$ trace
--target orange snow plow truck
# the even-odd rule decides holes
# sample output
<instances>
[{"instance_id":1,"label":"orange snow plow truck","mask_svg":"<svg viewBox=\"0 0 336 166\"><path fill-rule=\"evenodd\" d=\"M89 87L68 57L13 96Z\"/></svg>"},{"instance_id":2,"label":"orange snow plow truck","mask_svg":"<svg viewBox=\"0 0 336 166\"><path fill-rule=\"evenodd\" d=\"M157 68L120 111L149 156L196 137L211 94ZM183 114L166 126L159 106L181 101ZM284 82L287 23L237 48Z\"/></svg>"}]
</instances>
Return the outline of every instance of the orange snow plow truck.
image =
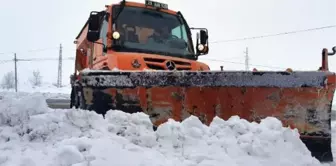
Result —
<instances>
[{"instance_id":1,"label":"orange snow plow truck","mask_svg":"<svg viewBox=\"0 0 336 166\"><path fill-rule=\"evenodd\" d=\"M124 0L119 3L105 6L103 11L91 12L88 20L75 40L76 52L75 70L71 78L72 89L71 96L71 107L94 111L104 115L109 110L121 110L128 113L143 112L149 116L154 125L154 129L171 118L177 121L181 121L192 115L197 116L204 124L209 125L214 117L217 116L226 120L232 116L237 115L249 121L259 122L263 118L270 116L275 117L282 121L285 127L297 128L301 135L302 140L315 157L322 161L332 161L331 142L331 107L336 85L336 74L328 71L328 56L335 54L336 46L330 52L323 48L322 55L322 64L317 71L302 71L298 72L289 70L283 71L211 71L208 65L197 61L199 56L208 54L209 48L207 28L190 28L182 13L169 9L167 4L145 0L145 3L129 2ZM193 40L192 30L196 30L195 40Z\"/></svg>"}]
</instances>

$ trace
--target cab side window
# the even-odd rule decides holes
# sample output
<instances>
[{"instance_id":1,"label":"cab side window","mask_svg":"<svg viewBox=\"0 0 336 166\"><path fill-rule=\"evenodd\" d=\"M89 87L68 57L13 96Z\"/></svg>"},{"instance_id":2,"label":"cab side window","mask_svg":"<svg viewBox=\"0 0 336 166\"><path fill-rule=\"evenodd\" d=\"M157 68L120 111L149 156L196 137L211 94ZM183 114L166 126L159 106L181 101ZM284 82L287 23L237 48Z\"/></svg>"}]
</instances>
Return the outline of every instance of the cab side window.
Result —
<instances>
[{"instance_id":1,"label":"cab side window","mask_svg":"<svg viewBox=\"0 0 336 166\"><path fill-rule=\"evenodd\" d=\"M187 33L184 25L180 25L171 30L171 34L179 38L184 40L186 43L187 44L189 43ZM186 49L187 50L191 49L189 45Z\"/></svg>"},{"instance_id":2,"label":"cab side window","mask_svg":"<svg viewBox=\"0 0 336 166\"><path fill-rule=\"evenodd\" d=\"M101 25L102 26L101 29L100 34L100 38L101 38L104 45L106 46L107 44L107 37L108 25L108 21L106 17L105 17ZM105 55L105 53L103 50L103 54Z\"/></svg>"},{"instance_id":3,"label":"cab side window","mask_svg":"<svg viewBox=\"0 0 336 166\"><path fill-rule=\"evenodd\" d=\"M178 37L178 38L183 39L187 42L188 42L187 33L186 33L184 25L180 26L182 25L178 26L173 29L172 28L171 34ZM183 37L182 35L183 33Z\"/></svg>"}]
</instances>

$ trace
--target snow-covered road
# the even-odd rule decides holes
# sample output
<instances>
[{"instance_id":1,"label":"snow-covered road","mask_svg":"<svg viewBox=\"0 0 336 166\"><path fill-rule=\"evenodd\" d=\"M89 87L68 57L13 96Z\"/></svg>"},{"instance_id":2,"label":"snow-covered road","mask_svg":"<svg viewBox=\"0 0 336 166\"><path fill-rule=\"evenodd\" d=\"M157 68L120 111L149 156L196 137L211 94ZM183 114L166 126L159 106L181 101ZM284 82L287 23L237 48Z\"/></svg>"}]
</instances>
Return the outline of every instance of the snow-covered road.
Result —
<instances>
[{"instance_id":1,"label":"snow-covered road","mask_svg":"<svg viewBox=\"0 0 336 166\"><path fill-rule=\"evenodd\" d=\"M236 116L226 121L216 118L210 126L205 126L195 117L191 117L181 123L172 120L162 125L154 132L148 117L144 114L128 114L118 111L110 111L105 119L93 112L71 109L50 109L45 102L46 96L38 94L33 95L7 94L0 101L0 166L100 166L104 165L127 166L169 166L173 165L184 166L215 166L224 164L229 166L242 165L256 166L260 165L285 166L310 166L321 165L316 159L311 157L309 151L300 140L297 131L281 127L281 122L274 118L264 119L261 124L247 122ZM336 123L333 121L333 132L336 133ZM332 146L336 147L335 138Z\"/></svg>"}]
</instances>

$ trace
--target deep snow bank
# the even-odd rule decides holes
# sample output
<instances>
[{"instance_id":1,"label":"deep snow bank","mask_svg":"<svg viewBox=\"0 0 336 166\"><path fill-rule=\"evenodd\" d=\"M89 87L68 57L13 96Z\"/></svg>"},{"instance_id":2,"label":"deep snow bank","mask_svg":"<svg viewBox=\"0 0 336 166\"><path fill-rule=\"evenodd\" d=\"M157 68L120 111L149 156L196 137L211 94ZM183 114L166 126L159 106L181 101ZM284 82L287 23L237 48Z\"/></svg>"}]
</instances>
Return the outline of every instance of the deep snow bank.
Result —
<instances>
[{"instance_id":1,"label":"deep snow bank","mask_svg":"<svg viewBox=\"0 0 336 166\"><path fill-rule=\"evenodd\" d=\"M105 119L93 112L72 109L66 110L52 110L47 107L44 97L39 95L21 97L17 96L4 97L0 102L0 166L88 166L101 166L105 165L126 166L169 166L173 165L188 166L247 165L284 166L297 165L295 166L321 165L316 159L311 157L310 152L299 139L297 131L281 127L281 122L273 118L266 118L260 124L250 123L235 116L226 121L216 118L210 126L205 126L195 117L191 117L181 123L171 120L160 126L155 133L152 128L151 123L146 115L141 113L131 115L118 111L109 111Z\"/></svg>"}]
</instances>

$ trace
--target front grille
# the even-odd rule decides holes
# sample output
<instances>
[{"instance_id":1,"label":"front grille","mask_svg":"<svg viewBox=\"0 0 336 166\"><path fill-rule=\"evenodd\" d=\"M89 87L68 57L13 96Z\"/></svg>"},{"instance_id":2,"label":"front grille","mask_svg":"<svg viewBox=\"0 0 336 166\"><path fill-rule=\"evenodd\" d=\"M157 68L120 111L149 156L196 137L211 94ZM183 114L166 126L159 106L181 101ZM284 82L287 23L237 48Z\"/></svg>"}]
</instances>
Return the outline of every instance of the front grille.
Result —
<instances>
[{"instance_id":1,"label":"front grille","mask_svg":"<svg viewBox=\"0 0 336 166\"><path fill-rule=\"evenodd\" d=\"M191 64L187 62L177 61L173 61L174 63L178 65L182 65L191 66Z\"/></svg>"},{"instance_id":2,"label":"front grille","mask_svg":"<svg viewBox=\"0 0 336 166\"><path fill-rule=\"evenodd\" d=\"M148 62L153 62L162 63L166 60L164 59L162 59L150 58L144 58L144 60Z\"/></svg>"},{"instance_id":3,"label":"front grille","mask_svg":"<svg viewBox=\"0 0 336 166\"><path fill-rule=\"evenodd\" d=\"M156 70L165 70L162 66L150 64L147 64L148 68Z\"/></svg>"},{"instance_id":4,"label":"front grille","mask_svg":"<svg viewBox=\"0 0 336 166\"><path fill-rule=\"evenodd\" d=\"M153 58L144 58L144 60L148 68L155 70L166 70L166 66L165 62L169 59ZM182 61L172 60L176 65L176 70L191 70L191 63Z\"/></svg>"},{"instance_id":5,"label":"front grille","mask_svg":"<svg viewBox=\"0 0 336 166\"><path fill-rule=\"evenodd\" d=\"M191 66L190 68L183 67L179 67L179 68L176 69L179 70L191 70Z\"/></svg>"}]
</instances>

